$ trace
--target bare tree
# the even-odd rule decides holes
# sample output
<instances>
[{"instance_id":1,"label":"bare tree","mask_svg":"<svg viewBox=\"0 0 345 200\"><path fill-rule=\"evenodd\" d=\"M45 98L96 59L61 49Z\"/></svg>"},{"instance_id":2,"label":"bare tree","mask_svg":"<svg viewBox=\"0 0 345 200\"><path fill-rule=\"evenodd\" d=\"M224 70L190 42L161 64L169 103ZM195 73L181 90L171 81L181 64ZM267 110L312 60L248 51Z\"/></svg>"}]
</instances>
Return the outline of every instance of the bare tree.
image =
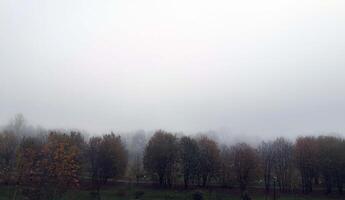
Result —
<instances>
[{"instance_id":1,"label":"bare tree","mask_svg":"<svg viewBox=\"0 0 345 200\"><path fill-rule=\"evenodd\" d=\"M248 195L247 188L248 185L253 178L255 178L255 172L257 168L258 160L258 158L256 150L247 144L245 143L239 143L231 147L231 156L230 158L232 162L233 169L236 175L236 179L238 182L240 187L241 193L241 198L245 200L250 199Z\"/></svg>"},{"instance_id":2,"label":"bare tree","mask_svg":"<svg viewBox=\"0 0 345 200\"><path fill-rule=\"evenodd\" d=\"M266 193L269 193L271 183L274 164L274 154L273 143L271 142L262 142L258 148L258 151L260 159L260 164L262 171L264 180L265 188Z\"/></svg>"},{"instance_id":3,"label":"bare tree","mask_svg":"<svg viewBox=\"0 0 345 200\"><path fill-rule=\"evenodd\" d=\"M293 171L293 143L284 138L278 138L273 142L274 156L274 171L277 178L278 185L280 190L284 192L290 190L291 188L291 179Z\"/></svg>"}]
</instances>

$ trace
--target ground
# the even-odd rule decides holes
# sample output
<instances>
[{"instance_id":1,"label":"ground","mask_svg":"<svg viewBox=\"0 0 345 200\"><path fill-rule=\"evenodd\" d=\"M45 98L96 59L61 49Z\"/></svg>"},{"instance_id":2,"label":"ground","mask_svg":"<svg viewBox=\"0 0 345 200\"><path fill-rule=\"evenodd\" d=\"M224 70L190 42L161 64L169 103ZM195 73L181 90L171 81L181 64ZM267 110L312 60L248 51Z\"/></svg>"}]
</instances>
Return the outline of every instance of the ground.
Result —
<instances>
[{"instance_id":1,"label":"ground","mask_svg":"<svg viewBox=\"0 0 345 200\"><path fill-rule=\"evenodd\" d=\"M128 200L135 199L136 194L141 194L140 200L192 200L193 194L199 192L203 194L204 200L239 200L239 196L237 192L233 192L228 190L221 189L207 190L199 190L163 189L157 189L145 187L127 186L111 186L113 187L108 187L102 190L101 193L102 200ZM341 197L333 196L326 196L321 194L317 195L279 195L279 200L327 200L342 199ZM71 190L63 196L62 200L92 200L91 191L87 190L81 190L75 191ZM255 191L251 191L251 195L253 200L269 200L273 199L272 196L265 198L265 195L261 194L257 194ZM8 200L8 190L4 187L0 187L0 200Z\"/></svg>"}]
</instances>

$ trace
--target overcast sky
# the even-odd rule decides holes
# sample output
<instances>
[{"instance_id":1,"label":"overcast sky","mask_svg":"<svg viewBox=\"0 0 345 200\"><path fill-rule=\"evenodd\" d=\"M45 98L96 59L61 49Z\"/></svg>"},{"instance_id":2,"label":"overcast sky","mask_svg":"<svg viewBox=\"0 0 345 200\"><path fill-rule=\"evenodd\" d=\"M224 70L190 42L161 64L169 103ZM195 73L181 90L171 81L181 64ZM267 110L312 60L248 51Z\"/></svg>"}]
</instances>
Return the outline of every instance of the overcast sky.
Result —
<instances>
[{"instance_id":1,"label":"overcast sky","mask_svg":"<svg viewBox=\"0 0 345 200\"><path fill-rule=\"evenodd\" d=\"M101 134L108 130L129 131L139 129L152 130L161 128L173 131L195 132L206 130L219 130L258 136L295 135L322 132L332 132L345 133L345 0L339 0L180 0L106 0L102 1L86 0L0 0L0 124L5 124L17 113L22 113L31 124L52 128L78 128Z\"/></svg>"}]
</instances>

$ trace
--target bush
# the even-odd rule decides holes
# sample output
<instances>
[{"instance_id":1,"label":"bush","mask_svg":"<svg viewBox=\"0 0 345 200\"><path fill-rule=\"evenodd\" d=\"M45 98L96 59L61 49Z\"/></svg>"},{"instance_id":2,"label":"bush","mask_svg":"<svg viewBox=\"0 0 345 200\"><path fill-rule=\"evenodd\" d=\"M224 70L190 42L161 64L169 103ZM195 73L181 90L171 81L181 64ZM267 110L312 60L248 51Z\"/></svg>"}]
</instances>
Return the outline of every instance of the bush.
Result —
<instances>
[{"instance_id":1,"label":"bush","mask_svg":"<svg viewBox=\"0 0 345 200\"><path fill-rule=\"evenodd\" d=\"M146 193L143 191L136 191L135 194L135 199L139 199Z\"/></svg>"},{"instance_id":2,"label":"bush","mask_svg":"<svg viewBox=\"0 0 345 200\"><path fill-rule=\"evenodd\" d=\"M100 194L99 193L95 191L91 191L90 193L91 199L100 199Z\"/></svg>"},{"instance_id":3,"label":"bush","mask_svg":"<svg viewBox=\"0 0 345 200\"><path fill-rule=\"evenodd\" d=\"M123 189L119 189L116 194L117 196L122 197L127 196L127 192Z\"/></svg>"},{"instance_id":4,"label":"bush","mask_svg":"<svg viewBox=\"0 0 345 200\"><path fill-rule=\"evenodd\" d=\"M198 191L194 193L193 194L193 200L203 200L203 193L199 191Z\"/></svg>"},{"instance_id":5,"label":"bush","mask_svg":"<svg viewBox=\"0 0 345 200\"><path fill-rule=\"evenodd\" d=\"M242 200L251 200L251 199L247 191L245 191L242 195Z\"/></svg>"}]
</instances>

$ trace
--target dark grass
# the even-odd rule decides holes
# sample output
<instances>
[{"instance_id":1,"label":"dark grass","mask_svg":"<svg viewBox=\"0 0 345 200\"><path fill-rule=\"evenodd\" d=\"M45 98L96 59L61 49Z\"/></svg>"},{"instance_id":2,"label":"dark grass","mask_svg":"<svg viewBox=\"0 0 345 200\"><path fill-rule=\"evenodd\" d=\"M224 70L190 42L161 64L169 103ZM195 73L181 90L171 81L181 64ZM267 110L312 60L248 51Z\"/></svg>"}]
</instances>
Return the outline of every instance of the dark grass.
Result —
<instances>
[{"instance_id":1,"label":"dark grass","mask_svg":"<svg viewBox=\"0 0 345 200\"><path fill-rule=\"evenodd\" d=\"M138 199L145 200L192 200L193 194L196 192L200 192L203 194L204 200L240 200L239 192L235 189L231 190L227 189L214 189L210 190L196 189L189 190L177 189L162 189L151 187L134 186L126 185L120 185L116 186L108 186L101 190L101 200L135 200L136 193L140 193L144 194ZM296 195L292 194L278 194L278 200L324 200L345 199L345 196L327 196L323 194L318 194L304 195L300 194ZM71 190L64 194L61 200L92 200L92 190ZM253 200L269 200L273 199L271 195L266 198L262 192L255 190L251 190L250 193ZM7 187L2 186L0 189L0 200L6 200L10 199L8 194L11 190ZM18 200L24 199L19 196Z\"/></svg>"}]
</instances>

